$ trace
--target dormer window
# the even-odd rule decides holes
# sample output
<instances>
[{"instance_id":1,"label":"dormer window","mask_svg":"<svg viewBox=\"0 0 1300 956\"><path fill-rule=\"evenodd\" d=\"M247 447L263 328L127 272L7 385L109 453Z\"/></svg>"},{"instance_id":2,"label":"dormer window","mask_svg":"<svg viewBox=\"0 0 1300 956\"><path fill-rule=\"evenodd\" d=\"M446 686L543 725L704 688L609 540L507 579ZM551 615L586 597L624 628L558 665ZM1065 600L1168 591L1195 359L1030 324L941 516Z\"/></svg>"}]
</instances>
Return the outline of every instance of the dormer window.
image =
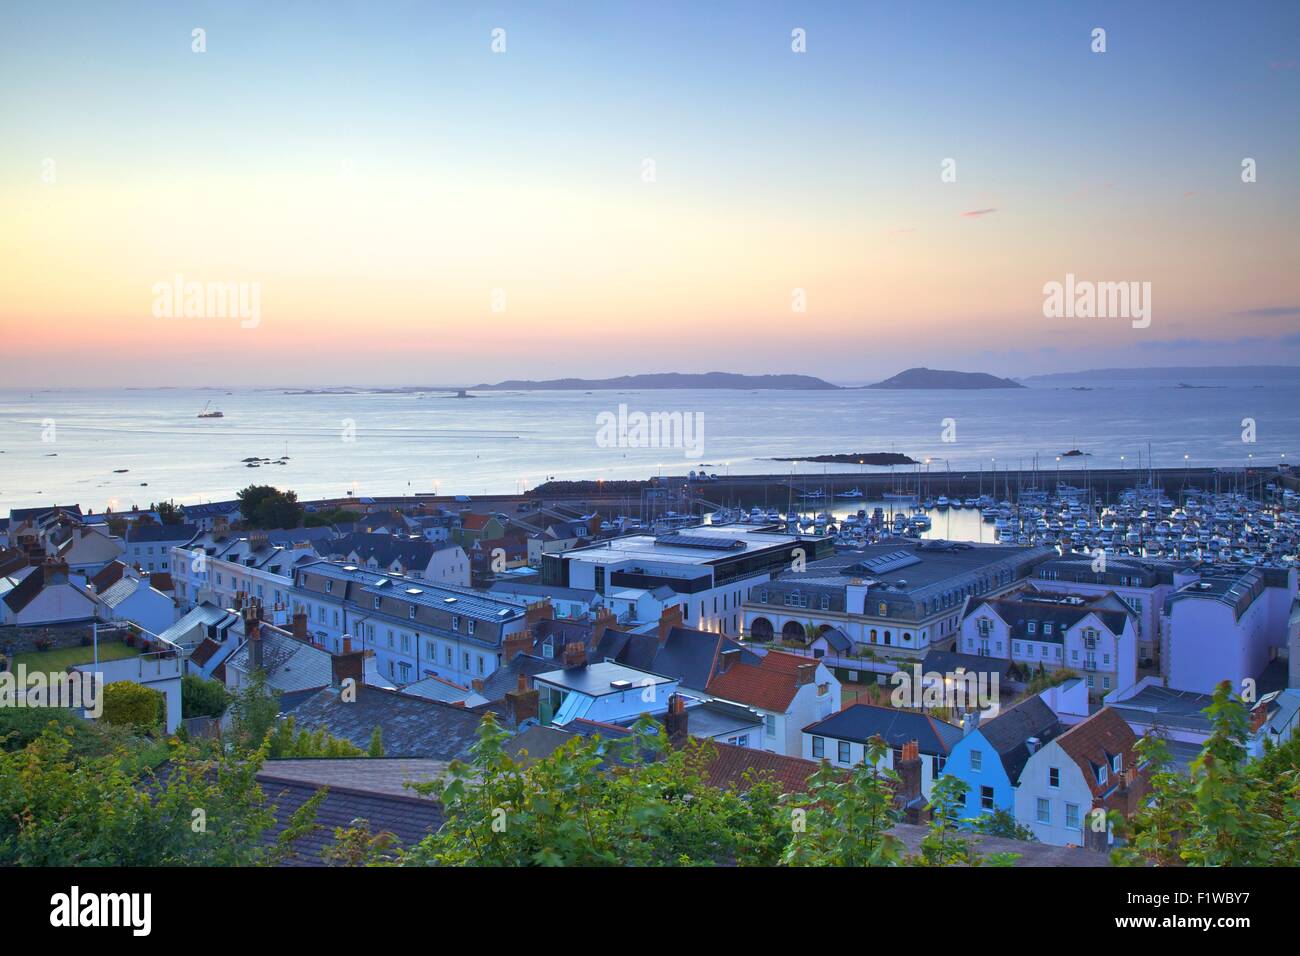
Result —
<instances>
[{"instance_id":1,"label":"dormer window","mask_svg":"<svg viewBox=\"0 0 1300 956\"><path fill-rule=\"evenodd\" d=\"M451 629L458 632L459 628L460 618L456 615L451 615Z\"/></svg>"},{"instance_id":2,"label":"dormer window","mask_svg":"<svg viewBox=\"0 0 1300 956\"><path fill-rule=\"evenodd\" d=\"M1050 635L1052 632L1052 622L1043 622L1043 635Z\"/></svg>"},{"instance_id":3,"label":"dormer window","mask_svg":"<svg viewBox=\"0 0 1300 956\"><path fill-rule=\"evenodd\" d=\"M413 604L409 609L409 618L413 621L416 617L416 608Z\"/></svg>"},{"instance_id":4,"label":"dormer window","mask_svg":"<svg viewBox=\"0 0 1300 956\"><path fill-rule=\"evenodd\" d=\"M378 596L373 599L373 605L374 609L378 610L381 604L381 600Z\"/></svg>"},{"instance_id":5,"label":"dormer window","mask_svg":"<svg viewBox=\"0 0 1300 956\"><path fill-rule=\"evenodd\" d=\"M1032 635L1037 633L1037 622L1033 621L1028 621L1026 625L1027 633Z\"/></svg>"},{"instance_id":6,"label":"dormer window","mask_svg":"<svg viewBox=\"0 0 1300 956\"><path fill-rule=\"evenodd\" d=\"M1106 765L1103 764L1097 768L1097 777L1099 785L1103 785L1107 783L1108 779L1108 774Z\"/></svg>"},{"instance_id":7,"label":"dormer window","mask_svg":"<svg viewBox=\"0 0 1300 956\"><path fill-rule=\"evenodd\" d=\"M326 580L325 585L326 585L325 589L327 593L332 593L333 581L331 580Z\"/></svg>"},{"instance_id":8,"label":"dormer window","mask_svg":"<svg viewBox=\"0 0 1300 956\"><path fill-rule=\"evenodd\" d=\"M475 629L475 621L471 619L467 619L467 635L473 636Z\"/></svg>"},{"instance_id":9,"label":"dormer window","mask_svg":"<svg viewBox=\"0 0 1300 956\"><path fill-rule=\"evenodd\" d=\"M1116 754L1112 759L1112 769L1116 774L1120 774L1122 771L1122 754Z\"/></svg>"}]
</instances>

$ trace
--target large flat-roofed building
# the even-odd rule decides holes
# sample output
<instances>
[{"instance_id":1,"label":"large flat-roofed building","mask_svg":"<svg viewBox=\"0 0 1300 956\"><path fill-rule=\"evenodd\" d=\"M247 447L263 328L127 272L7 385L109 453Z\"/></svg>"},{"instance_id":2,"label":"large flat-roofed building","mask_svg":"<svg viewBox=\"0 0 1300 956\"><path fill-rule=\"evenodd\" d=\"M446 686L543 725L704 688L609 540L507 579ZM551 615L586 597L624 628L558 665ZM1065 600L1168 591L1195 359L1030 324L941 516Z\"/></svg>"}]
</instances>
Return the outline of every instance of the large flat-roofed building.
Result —
<instances>
[{"instance_id":1,"label":"large flat-roofed building","mask_svg":"<svg viewBox=\"0 0 1300 956\"><path fill-rule=\"evenodd\" d=\"M804 562L815 562L834 553L831 539L796 536L772 529L739 525L695 527L658 535L636 534L610 539L561 553L543 555L542 581L545 585L591 590L606 596L625 589L670 589L682 608L684 623L692 627L738 635L743 625L742 606L754 586L770 581L773 576Z\"/></svg>"},{"instance_id":2,"label":"large flat-roofed building","mask_svg":"<svg viewBox=\"0 0 1300 956\"><path fill-rule=\"evenodd\" d=\"M1205 694L1212 694L1216 685L1225 679L1240 693L1246 680L1258 680L1266 667L1286 651L1289 614L1297 594L1297 571L1293 568L1233 566L1207 566L1200 569L1198 579L1183 586L1168 596L1164 609L1163 669L1170 687Z\"/></svg>"},{"instance_id":3,"label":"large flat-roofed building","mask_svg":"<svg viewBox=\"0 0 1300 956\"><path fill-rule=\"evenodd\" d=\"M949 649L957 636L968 599L998 595L1020 585L1040 562L1057 553L1052 549L939 541L905 542L894 541L809 562L803 571L788 570L768 584L755 588L743 607L746 637L759 642L782 637L803 641L810 626L813 632L836 628L853 642L855 652L867 649L896 656L922 658L930 648Z\"/></svg>"}]
</instances>

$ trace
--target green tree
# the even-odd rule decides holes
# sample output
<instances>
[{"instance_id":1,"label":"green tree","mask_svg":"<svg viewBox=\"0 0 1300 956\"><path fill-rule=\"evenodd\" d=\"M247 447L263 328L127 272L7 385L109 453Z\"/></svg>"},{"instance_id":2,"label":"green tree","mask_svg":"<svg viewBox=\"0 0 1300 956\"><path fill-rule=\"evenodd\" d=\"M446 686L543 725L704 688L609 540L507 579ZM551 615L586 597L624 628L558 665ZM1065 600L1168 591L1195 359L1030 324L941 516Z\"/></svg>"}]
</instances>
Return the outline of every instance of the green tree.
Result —
<instances>
[{"instance_id":1,"label":"green tree","mask_svg":"<svg viewBox=\"0 0 1300 956\"><path fill-rule=\"evenodd\" d=\"M368 748L368 756L374 758L379 758L384 757L385 753L382 741L382 734L381 727L376 725L373 729Z\"/></svg>"},{"instance_id":2,"label":"green tree","mask_svg":"<svg viewBox=\"0 0 1300 956\"><path fill-rule=\"evenodd\" d=\"M246 682L231 696L229 703L234 746L239 749L252 751L258 749L275 726L280 709L278 692L267 685L265 673L254 670Z\"/></svg>"},{"instance_id":3,"label":"green tree","mask_svg":"<svg viewBox=\"0 0 1300 956\"><path fill-rule=\"evenodd\" d=\"M179 525L183 523L183 511L171 501L164 501L152 506L152 510L156 511L163 525Z\"/></svg>"},{"instance_id":4,"label":"green tree","mask_svg":"<svg viewBox=\"0 0 1300 956\"><path fill-rule=\"evenodd\" d=\"M182 677L181 693L182 697L182 715L185 719L204 716L218 717L224 712L229 697L224 686L218 681L205 679L195 674L187 674Z\"/></svg>"},{"instance_id":5,"label":"green tree","mask_svg":"<svg viewBox=\"0 0 1300 956\"><path fill-rule=\"evenodd\" d=\"M294 758L333 758L366 756L366 752L346 739L333 737L322 727L313 732L297 729L295 720L291 715L280 720L267 736L268 756L273 759Z\"/></svg>"},{"instance_id":6,"label":"green tree","mask_svg":"<svg viewBox=\"0 0 1300 956\"><path fill-rule=\"evenodd\" d=\"M270 485L250 485L237 493L244 524L248 527L264 529L297 527L302 523L303 508L298 502L296 493L292 491L281 491Z\"/></svg>"},{"instance_id":7,"label":"green tree","mask_svg":"<svg viewBox=\"0 0 1300 956\"><path fill-rule=\"evenodd\" d=\"M489 714L482 722L468 762L454 761L444 779L416 786L416 790L439 798L447 820L441 829L401 855L402 865L526 866L531 865L706 865L723 862L748 862L771 852L774 835L772 788L763 786L757 799L707 785L702 775L713 754L710 742L693 741L675 750L656 723L643 717L625 739L572 738L545 758L527 763L513 759L503 748L509 736Z\"/></svg>"},{"instance_id":8,"label":"green tree","mask_svg":"<svg viewBox=\"0 0 1300 956\"><path fill-rule=\"evenodd\" d=\"M896 772L880 765L887 747L882 738L874 737L866 744L866 759L846 775L826 763L809 779L809 793L789 797L787 802L792 814L792 837L781 862L794 866L894 866L903 863L904 849L902 842L888 830L902 818L894 806L894 792L900 781Z\"/></svg>"}]
</instances>

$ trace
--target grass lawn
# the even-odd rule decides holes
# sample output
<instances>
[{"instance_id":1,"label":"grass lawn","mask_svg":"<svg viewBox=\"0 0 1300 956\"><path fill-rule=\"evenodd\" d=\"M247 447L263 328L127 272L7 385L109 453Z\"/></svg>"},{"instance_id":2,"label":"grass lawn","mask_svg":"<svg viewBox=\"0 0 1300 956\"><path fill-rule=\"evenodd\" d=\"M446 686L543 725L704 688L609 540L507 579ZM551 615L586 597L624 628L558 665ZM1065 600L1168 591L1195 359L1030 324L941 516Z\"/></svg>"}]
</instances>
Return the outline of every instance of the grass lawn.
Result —
<instances>
[{"instance_id":1,"label":"grass lawn","mask_svg":"<svg viewBox=\"0 0 1300 956\"><path fill-rule=\"evenodd\" d=\"M76 646L67 648L53 649L44 652L34 651L16 654L11 669L16 670L18 664L25 664L28 671L57 672L65 670L70 665L91 663L94 659L94 648L90 646ZM130 647L120 642L100 641L99 646L99 657L101 661L115 660L138 656L141 652L138 647Z\"/></svg>"}]
</instances>

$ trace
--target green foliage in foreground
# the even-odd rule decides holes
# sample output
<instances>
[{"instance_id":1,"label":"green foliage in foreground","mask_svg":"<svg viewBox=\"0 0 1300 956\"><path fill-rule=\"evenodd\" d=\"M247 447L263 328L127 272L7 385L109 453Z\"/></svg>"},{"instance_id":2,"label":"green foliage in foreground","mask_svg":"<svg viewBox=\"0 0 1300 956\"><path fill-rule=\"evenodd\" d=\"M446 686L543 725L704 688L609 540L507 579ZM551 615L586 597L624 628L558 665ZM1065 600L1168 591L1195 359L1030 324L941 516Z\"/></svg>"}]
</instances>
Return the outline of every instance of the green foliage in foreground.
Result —
<instances>
[{"instance_id":1,"label":"green foliage in foreground","mask_svg":"<svg viewBox=\"0 0 1300 956\"><path fill-rule=\"evenodd\" d=\"M1246 761L1249 713L1244 703L1233 697L1226 682L1217 687L1207 712L1213 731L1186 775L1174 769L1165 743L1155 736L1138 741L1138 754L1152 766L1152 800L1130 821L1115 819L1117 833L1129 840L1112 853L1112 860L1124 865L1257 866L1300 866L1300 737L1293 737L1281 747L1271 748L1258 760Z\"/></svg>"},{"instance_id":2,"label":"green foliage in foreground","mask_svg":"<svg viewBox=\"0 0 1300 956\"><path fill-rule=\"evenodd\" d=\"M894 774L863 764L848 773L825 766L811 779L809 793L782 798L776 784L756 778L745 791L709 785L707 775L715 745L694 739L681 749L670 748L661 727L644 717L627 739L572 738L543 760L513 759L503 747L509 736L489 716L483 722L469 761L453 763L447 778L415 788L442 800L447 821L440 831L405 852L363 829L338 832L338 858L370 864L512 866L909 865L1001 863L1007 859L983 860L957 832L955 815L965 785L956 780L935 789L941 804L919 853L911 856L889 830L899 819L893 800ZM884 743L875 741L873 758L884 756Z\"/></svg>"},{"instance_id":3,"label":"green foliage in foreground","mask_svg":"<svg viewBox=\"0 0 1300 956\"><path fill-rule=\"evenodd\" d=\"M275 820L255 777L266 752L231 757L218 752L203 753L172 738L167 763L156 773L121 751L102 756L78 757L73 753L74 729L54 722L23 749L0 753L0 865L47 866L91 866L256 865L276 862L290 842L310 826L323 793L299 809L276 847L263 847L259 837Z\"/></svg>"}]
</instances>

